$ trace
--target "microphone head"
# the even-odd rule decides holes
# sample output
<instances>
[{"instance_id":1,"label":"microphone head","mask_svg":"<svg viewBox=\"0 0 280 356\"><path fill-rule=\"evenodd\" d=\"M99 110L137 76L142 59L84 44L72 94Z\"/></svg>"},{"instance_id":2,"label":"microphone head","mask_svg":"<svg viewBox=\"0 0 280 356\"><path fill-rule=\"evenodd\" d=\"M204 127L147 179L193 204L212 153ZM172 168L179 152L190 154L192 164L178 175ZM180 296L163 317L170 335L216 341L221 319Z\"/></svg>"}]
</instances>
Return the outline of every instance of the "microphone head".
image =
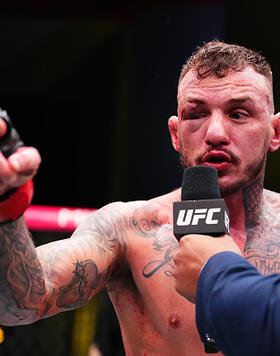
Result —
<instances>
[{"instance_id":1,"label":"microphone head","mask_svg":"<svg viewBox=\"0 0 280 356\"><path fill-rule=\"evenodd\" d=\"M184 170L182 185L181 196L181 201L190 200L194 200L217 199L221 199L221 196L218 183L218 176L217 171L215 168L207 166L193 166Z\"/></svg>"}]
</instances>

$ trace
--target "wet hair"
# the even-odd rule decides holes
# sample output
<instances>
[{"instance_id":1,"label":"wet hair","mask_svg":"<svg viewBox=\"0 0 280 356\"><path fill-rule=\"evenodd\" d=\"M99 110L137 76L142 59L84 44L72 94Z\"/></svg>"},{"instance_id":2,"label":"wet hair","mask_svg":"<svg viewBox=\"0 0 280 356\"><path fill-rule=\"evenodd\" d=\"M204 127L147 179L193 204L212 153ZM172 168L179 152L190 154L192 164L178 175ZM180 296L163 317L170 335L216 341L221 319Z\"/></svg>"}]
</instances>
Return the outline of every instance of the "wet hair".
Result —
<instances>
[{"instance_id":1,"label":"wet hair","mask_svg":"<svg viewBox=\"0 0 280 356\"><path fill-rule=\"evenodd\" d=\"M252 65L256 72L266 77L272 85L272 72L271 67L266 58L256 51L248 49L245 47L233 44L228 44L218 40L214 40L196 48L197 49L191 56L183 66L180 74L179 83L180 83L184 76L191 70L197 72L197 79L202 79L208 76L213 75L219 78L223 78L228 74L229 70L242 71L246 66Z\"/></svg>"}]
</instances>

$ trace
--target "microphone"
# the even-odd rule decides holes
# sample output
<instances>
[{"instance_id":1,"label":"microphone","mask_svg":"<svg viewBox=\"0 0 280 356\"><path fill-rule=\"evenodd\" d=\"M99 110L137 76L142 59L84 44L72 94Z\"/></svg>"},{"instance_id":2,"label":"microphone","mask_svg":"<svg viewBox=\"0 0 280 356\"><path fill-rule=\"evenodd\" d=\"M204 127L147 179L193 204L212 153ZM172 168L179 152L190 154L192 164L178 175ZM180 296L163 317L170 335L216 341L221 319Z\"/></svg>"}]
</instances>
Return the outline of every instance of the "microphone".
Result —
<instances>
[{"instance_id":1,"label":"microphone","mask_svg":"<svg viewBox=\"0 0 280 356\"><path fill-rule=\"evenodd\" d=\"M204 234L217 237L225 234L229 234L229 215L227 207L224 200L222 200L219 188L217 171L215 168L206 166L194 166L184 170L181 194L181 202L173 202L173 230L174 234L179 241L182 236L189 234Z\"/></svg>"},{"instance_id":2,"label":"microphone","mask_svg":"<svg viewBox=\"0 0 280 356\"><path fill-rule=\"evenodd\" d=\"M181 195L181 202L173 202L173 232L178 241L183 236L189 234L203 234L217 237L225 234L229 234L229 214L225 202L221 197L218 182L218 176L216 168L205 166L193 166L195 167L186 168L183 175ZM219 350L213 339L207 334L204 344L206 353L217 353Z\"/></svg>"}]
</instances>

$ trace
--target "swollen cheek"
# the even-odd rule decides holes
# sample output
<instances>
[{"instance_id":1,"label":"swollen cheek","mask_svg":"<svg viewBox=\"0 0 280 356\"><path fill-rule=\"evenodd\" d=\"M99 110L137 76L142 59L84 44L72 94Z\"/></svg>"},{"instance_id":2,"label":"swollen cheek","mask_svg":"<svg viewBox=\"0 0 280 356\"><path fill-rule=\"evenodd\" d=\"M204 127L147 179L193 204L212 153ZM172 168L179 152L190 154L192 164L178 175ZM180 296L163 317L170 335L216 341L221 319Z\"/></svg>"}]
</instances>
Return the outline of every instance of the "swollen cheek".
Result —
<instances>
[{"instance_id":1,"label":"swollen cheek","mask_svg":"<svg viewBox=\"0 0 280 356\"><path fill-rule=\"evenodd\" d=\"M193 133L199 130L204 130L204 132L207 131L207 121L199 120L190 120L192 121L188 122L188 131L192 133Z\"/></svg>"}]
</instances>

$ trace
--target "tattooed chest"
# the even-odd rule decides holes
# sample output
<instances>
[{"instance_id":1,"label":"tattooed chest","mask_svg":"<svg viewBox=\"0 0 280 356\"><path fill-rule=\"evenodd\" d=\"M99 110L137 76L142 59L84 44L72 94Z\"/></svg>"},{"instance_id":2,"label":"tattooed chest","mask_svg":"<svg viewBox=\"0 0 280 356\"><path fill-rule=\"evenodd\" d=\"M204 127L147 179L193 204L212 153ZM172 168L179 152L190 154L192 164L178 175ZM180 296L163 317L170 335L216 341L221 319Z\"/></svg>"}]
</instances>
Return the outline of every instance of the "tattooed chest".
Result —
<instances>
[{"instance_id":1,"label":"tattooed chest","mask_svg":"<svg viewBox=\"0 0 280 356\"><path fill-rule=\"evenodd\" d=\"M256 267L264 274L271 274L280 273L280 265L279 260L269 260L271 261L266 260L262 259L264 260L256 261Z\"/></svg>"},{"instance_id":2,"label":"tattooed chest","mask_svg":"<svg viewBox=\"0 0 280 356\"><path fill-rule=\"evenodd\" d=\"M265 256L260 254L261 253L253 253L250 255L245 258L251 263L263 274L267 275L269 274L280 273L280 266L279 249L275 248L273 252L273 255L269 256Z\"/></svg>"},{"instance_id":3,"label":"tattooed chest","mask_svg":"<svg viewBox=\"0 0 280 356\"><path fill-rule=\"evenodd\" d=\"M252 233L251 233L249 238L245 247L244 254L245 258L257 268L261 273L266 275L276 273L280 273L280 229L277 231L269 231L263 232L254 237Z\"/></svg>"},{"instance_id":4,"label":"tattooed chest","mask_svg":"<svg viewBox=\"0 0 280 356\"><path fill-rule=\"evenodd\" d=\"M138 277L142 280L144 277L144 280L155 280L155 278L160 277L169 278L173 276L173 271L175 267L173 261L173 257L178 248L178 243L173 236L160 236L148 240L138 244L138 248L133 253L133 257L130 262L130 267L134 272L134 276L139 275Z\"/></svg>"},{"instance_id":5,"label":"tattooed chest","mask_svg":"<svg viewBox=\"0 0 280 356\"><path fill-rule=\"evenodd\" d=\"M244 251L244 257L250 262L263 274L267 274L280 273L280 195L267 190L262 191L262 183L259 181L246 188L244 192L245 221L247 240Z\"/></svg>"},{"instance_id":6,"label":"tattooed chest","mask_svg":"<svg viewBox=\"0 0 280 356\"><path fill-rule=\"evenodd\" d=\"M170 218L164 209L158 209L158 207L151 204L147 207L135 210L133 215L130 217L129 222L133 240L131 251L130 265L133 270L141 271L141 278L149 279L158 275L161 274L168 277L172 276L173 268L174 270L173 257L175 252L178 247L178 242L174 236L172 228L169 222Z\"/></svg>"}]
</instances>

